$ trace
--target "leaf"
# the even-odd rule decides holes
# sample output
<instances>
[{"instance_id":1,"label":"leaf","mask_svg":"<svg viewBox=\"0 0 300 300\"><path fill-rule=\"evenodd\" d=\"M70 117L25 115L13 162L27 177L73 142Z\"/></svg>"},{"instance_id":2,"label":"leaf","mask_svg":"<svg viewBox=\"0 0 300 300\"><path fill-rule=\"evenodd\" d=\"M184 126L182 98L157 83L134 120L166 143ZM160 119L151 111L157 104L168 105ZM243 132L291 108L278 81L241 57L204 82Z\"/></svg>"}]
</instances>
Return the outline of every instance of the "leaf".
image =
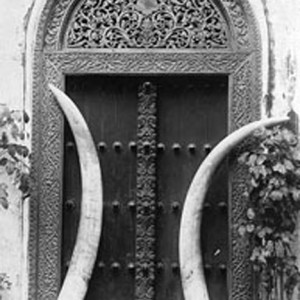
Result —
<instances>
[{"instance_id":1,"label":"leaf","mask_svg":"<svg viewBox=\"0 0 300 300\"><path fill-rule=\"evenodd\" d=\"M6 146L8 142L8 138L6 132L2 132L1 141L2 139L3 146Z\"/></svg>"},{"instance_id":2,"label":"leaf","mask_svg":"<svg viewBox=\"0 0 300 300\"><path fill-rule=\"evenodd\" d=\"M279 257L284 257L284 251L285 253L284 249L283 244L279 241L275 243L276 255Z\"/></svg>"},{"instance_id":3,"label":"leaf","mask_svg":"<svg viewBox=\"0 0 300 300\"><path fill-rule=\"evenodd\" d=\"M23 114L24 116L23 115L24 119L24 122L27 123L28 123L30 119L28 114L27 114L25 110Z\"/></svg>"},{"instance_id":4,"label":"leaf","mask_svg":"<svg viewBox=\"0 0 300 300\"><path fill-rule=\"evenodd\" d=\"M11 130L11 135L15 140L17 139L19 134L19 130L18 126L14 123L13 125L12 123Z\"/></svg>"},{"instance_id":5,"label":"leaf","mask_svg":"<svg viewBox=\"0 0 300 300\"><path fill-rule=\"evenodd\" d=\"M263 177L265 178L268 174L268 172L265 166L263 164L260 168L260 172Z\"/></svg>"},{"instance_id":6,"label":"leaf","mask_svg":"<svg viewBox=\"0 0 300 300\"><path fill-rule=\"evenodd\" d=\"M22 156L23 152L23 146L21 145L16 144L15 147L15 149L16 153Z\"/></svg>"},{"instance_id":7,"label":"leaf","mask_svg":"<svg viewBox=\"0 0 300 300\"><path fill-rule=\"evenodd\" d=\"M293 171L295 168L293 164L290 160L286 159L284 159L284 165L287 170Z\"/></svg>"},{"instance_id":8,"label":"leaf","mask_svg":"<svg viewBox=\"0 0 300 300\"><path fill-rule=\"evenodd\" d=\"M10 111L6 105L1 105L0 108L0 126L4 126L7 122L10 117L11 114Z\"/></svg>"},{"instance_id":9,"label":"leaf","mask_svg":"<svg viewBox=\"0 0 300 300\"><path fill-rule=\"evenodd\" d=\"M0 159L0 166L5 166L8 160L8 159L4 157Z\"/></svg>"},{"instance_id":10,"label":"leaf","mask_svg":"<svg viewBox=\"0 0 300 300\"><path fill-rule=\"evenodd\" d=\"M29 174L24 173L21 175L19 188L23 194L28 194L28 193L30 189L30 178Z\"/></svg>"},{"instance_id":11,"label":"leaf","mask_svg":"<svg viewBox=\"0 0 300 300\"><path fill-rule=\"evenodd\" d=\"M277 163L274 167L273 165L273 170L276 172L278 172L282 174L286 174L286 169L284 165L280 163Z\"/></svg>"},{"instance_id":12,"label":"leaf","mask_svg":"<svg viewBox=\"0 0 300 300\"><path fill-rule=\"evenodd\" d=\"M25 146L23 148L23 157L26 157L24 158L28 157L29 153L29 149Z\"/></svg>"},{"instance_id":13,"label":"leaf","mask_svg":"<svg viewBox=\"0 0 300 300\"><path fill-rule=\"evenodd\" d=\"M20 156L27 157L29 153L29 149L25 146L21 145L15 145L15 149L16 151Z\"/></svg>"},{"instance_id":14,"label":"leaf","mask_svg":"<svg viewBox=\"0 0 300 300\"><path fill-rule=\"evenodd\" d=\"M15 157L16 153L16 146L13 144L9 144L8 147L8 152L10 156Z\"/></svg>"},{"instance_id":15,"label":"leaf","mask_svg":"<svg viewBox=\"0 0 300 300\"><path fill-rule=\"evenodd\" d=\"M264 155L259 155L257 159L257 165L262 165L266 160L266 156Z\"/></svg>"},{"instance_id":16,"label":"leaf","mask_svg":"<svg viewBox=\"0 0 300 300\"><path fill-rule=\"evenodd\" d=\"M295 146L296 145L298 141L297 142L297 138L294 133L289 130L285 129L283 129L282 132L282 134L284 138L291 146Z\"/></svg>"},{"instance_id":17,"label":"leaf","mask_svg":"<svg viewBox=\"0 0 300 300\"><path fill-rule=\"evenodd\" d=\"M252 261L258 260L256 259L260 256L261 252L259 248L255 247L252 252L250 259Z\"/></svg>"},{"instance_id":18,"label":"leaf","mask_svg":"<svg viewBox=\"0 0 300 300\"><path fill-rule=\"evenodd\" d=\"M241 164L247 163L246 162L249 155L249 152L245 152L238 158L238 162Z\"/></svg>"},{"instance_id":19,"label":"leaf","mask_svg":"<svg viewBox=\"0 0 300 300\"><path fill-rule=\"evenodd\" d=\"M268 240L266 246L265 245L266 252L269 254L267 255L271 254L272 251L273 253L274 249L274 244L272 240Z\"/></svg>"},{"instance_id":20,"label":"leaf","mask_svg":"<svg viewBox=\"0 0 300 300\"><path fill-rule=\"evenodd\" d=\"M22 133L21 131L19 136L21 140L24 140L25 138L25 134L23 130Z\"/></svg>"},{"instance_id":21,"label":"leaf","mask_svg":"<svg viewBox=\"0 0 300 300\"><path fill-rule=\"evenodd\" d=\"M0 205L5 209L7 209L9 205L8 202L7 198L8 196L7 189L7 185L2 183L1 185L0 183Z\"/></svg>"},{"instance_id":22,"label":"leaf","mask_svg":"<svg viewBox=\"0 0 300 300\"><path fill-rule=\"evenodd\" d=\"M252 166L254 167L250 167L249 170L251 174L253 174L256 180L259 178L260 174L260 166Z\"/></svg>"},{"instance_id":23,"label":"leaf","mask_svg":"<svg viewBox=\"0 0 300 300\"><path fill-rule=\"evenodd\" d=\"M12 175L15 169L15 163L11 161L8 161L6 165L6 171L8 175Z\"/></svg>"},{"instance_id":24,"label":"leaf","mask_svg":"<svg viewBox=\"0 0 300 300\"><path fill-rule=\"evenodd\" d=\"M253 268L254 272L260 272L261 270L260 266L259 266L255 264L254 263Z\"/></svg>"},{"instance_id":25,"label":"leaf","mask_svg":"<svg viewBox=\"0 0 300 300\"><path fill-rule=\"evenodd\" d=\"M256 188L257 187L259 186L258 182L253 178L251 178L251 183L252 187Z\"/></svg>"},{"instance_id":26,"label":"leaf","mask_svg":"<svg viewBox=\"0 0 300 300\"><path fill-rule=\"evenodd\" d=\"M255 217L255 213L253 209L254 208L249 208L247 211L247 216L249 220L253 220Z\"/></svg>"},{"instance_id":27,"label":"leaf","mask_svg":"<svg viewBox=\"0 0 300 300\"><path fill-rule=\"evenodd\" d=\"M297 202L298 201L300 201L300 190L296 189L294 189L293 188L292 193L293 200Z\"/></svg>"},{"instance_id":28,"label":"leaf","mask_svg":"<svg viewBox=\"0 0 300 300\"><path fill-rule=\"evenodd\" d=\"M257 159L257 155L255 154L251 154L248 161L248 164L253 166L254 165L255 165Z\"/></svg>"},{"instance_id":29,"label":"leaf","mask_svg":"<svg viewBox=\"0 0 300 300\"><path fill-rule=\"evenodd\" d=\"M268 227L265 227L263 228L259 231L257 235L258 235L258 237L262 239L263 238L268 234L271 234L273 231L274 230Z\"/></svg>"},{"instance_id":30,"label":"leaf","mask_svg":"<svg viewBox=\"0 0 300 300\"><path fill-rule=\"evenodd\" d=\"M246 227L242 225L238 228L238 231L239 235L243 237L246 233Z\"/></svg>"},{"instance_id":31,"label":"leaf","mask_svg":"<svg viewBox=\"0 0 300 300\"><path fill-rule=\"evenodd\" d=\"M300 152L298 148L296 152L295 150L293 153L293 159L297 161L300 161Z\"/></svg>"},{"instance_id":32,"label":"leaf","mask_svg":"<svg viewBox=\"0 0 300 300\"><path fill-rule=\"evenodd\" d=\"M246 230L248 233L252 233L255 229L255 228L254 224L247 224L246 229Z\"/></svg>"},{"instance_id":33,"label":"leaf","mask_svg":"<svg viewBox=\"0 0 300 300\"><path fill-rule=\"evenodd\" d=\"M272 200L277 201L278 201L282 200L283 196L282 192L278 190L275 190L271 192L269 196Z\"/></svg>"},{"instance_id":34,"label":"leaf","mask_svg":"<svg viewBox=\"0 0 300 300\"><path fill-rule=\"evenodd\" d=\"M4 209L8 209L9 205L7 198L0 197L0 204Z\"/></svg>"}]
</instances>

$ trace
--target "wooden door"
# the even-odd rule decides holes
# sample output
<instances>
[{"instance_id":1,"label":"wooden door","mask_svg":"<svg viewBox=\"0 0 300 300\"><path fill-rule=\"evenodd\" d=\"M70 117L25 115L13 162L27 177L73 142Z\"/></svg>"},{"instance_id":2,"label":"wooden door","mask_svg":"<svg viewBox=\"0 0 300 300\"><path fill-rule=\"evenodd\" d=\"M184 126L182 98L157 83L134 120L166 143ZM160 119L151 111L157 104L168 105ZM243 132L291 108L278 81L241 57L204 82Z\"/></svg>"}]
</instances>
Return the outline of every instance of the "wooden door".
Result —
<instances>
[{"instance_id":1,"label":"wooden door","mask_svg":"<svg viewBox=\"0 0 300 300\"><path fill-rule=\"evenodd\" d=\"M226 76L122 76L84 75L66 77L66 92L79 107L87 122L97 146L103 173L104 195L104 211L103 230L97 262L95 266L86 299L121 300L132 299L182 300L183 296L180 279L178 256L178 241L181 210L189 185L196 170L211 148L227 134L228 106L228 84ZM209 293L212 300L226 300L228 293L227 284L229 276L228 229L228 186L227 165L225 161L215 176L206 200L202 230L202 250ZM64 276L68 266L75 240L79 217L81 192L78 159L71 132L66 124L65 134L63 235L62 252L62 271Z\"/></svg>"}]
</instances>

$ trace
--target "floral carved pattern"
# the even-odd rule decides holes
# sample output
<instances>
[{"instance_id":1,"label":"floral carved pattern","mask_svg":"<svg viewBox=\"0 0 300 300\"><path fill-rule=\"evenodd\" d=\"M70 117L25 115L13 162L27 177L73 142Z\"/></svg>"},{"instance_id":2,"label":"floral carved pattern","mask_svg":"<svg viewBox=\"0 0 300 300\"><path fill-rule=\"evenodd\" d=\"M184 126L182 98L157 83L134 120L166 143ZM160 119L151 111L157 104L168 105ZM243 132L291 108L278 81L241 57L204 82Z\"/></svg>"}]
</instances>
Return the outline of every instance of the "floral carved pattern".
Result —
<instances>
[{"instance_id":1,"label":"floral carved pattern","mask_svg":"<svg viewBox=\"0 0 300 300\"><path fill-rule=\"evenodd\" d=\"M243 11L242 7L238 1L234 0L224 0L224 5L227 9L230 15L232 23L233 23L237 42L238 46L240 49L247 48L250 46L249 27L248 23L246 22L245 15ZM250 10L250 8L247 9Z\"/></svg>"},{"instance_id":2,"label":"floral carved pattern","mask_svg":"<svg viewBox=\"0 0 300 300\"><path fill-rule=\"evenodd\" d=\"M74 14L67 30L65 43L67 48L160 48L183 49L188 48L203 49L218 48L216 49L228 48L229 41L228 34L227 25L222 15L214 3L209 0L120 0L113 1L109 0L84 0L78 7Z\"/></svg>"},{"instance_id":3,"label":"floral carved pattern","mask_svg":"<svg viewBox=\"0 0 300 300\"><path fill-rule=\"evenodd\" d=\"M155 166L156 158L156 88L150 82L146 82L140 86L140 90L138 96L138 121L137 135L138 139L137 146L137 204L136 227L136 267L135 284L136 288L135 293L135 300L141 300L154 299L155 262L155 200L156 178L156 168Z\"/></svg>"}]
</instances>

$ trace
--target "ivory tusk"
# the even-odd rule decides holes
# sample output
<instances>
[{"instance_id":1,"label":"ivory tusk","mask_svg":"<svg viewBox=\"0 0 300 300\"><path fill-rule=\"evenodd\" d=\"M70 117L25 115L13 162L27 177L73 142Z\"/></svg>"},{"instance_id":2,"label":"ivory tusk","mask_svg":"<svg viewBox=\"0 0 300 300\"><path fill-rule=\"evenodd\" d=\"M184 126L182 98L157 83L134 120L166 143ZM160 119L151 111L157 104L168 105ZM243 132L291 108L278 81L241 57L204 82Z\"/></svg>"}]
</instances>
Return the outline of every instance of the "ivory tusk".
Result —
<instances>
[{"instance_id":1,"label":"ivory tusk","mask_svg":"<svg viewBox=\"0 0 300 300\"><path fill-rule=\"evenodd\" d=\"M249 124L235 131L221 141L210 153L202 163L196 173L189 188L184 205L181 220L179 242L179 250L181 277L184 295L185 300L209 300L209 297L205 281L203 267L201 252L201 233L200 229L202 217L202 210L205 197L213 174L220 163L229 152L239 143L248 136L255 130L261 127L266 127L275 125L289 121L288 117L273 118L257 121Z\"/></svg>"},{"instance_id":2,"label":"ivory tusk","mask_svg":"<svg viewBox=\"0 0 300 300\"><path fill-rule=\"evenodd\" d=\"M93 141L91 134L85 121L82 115L71 99L53 85L49 84L50 89L56 98L69 123L74 136L78 151L82 184L82 196L81 209L78 233L69 268L63 283L62 287L57 300L83 300L85 296L96 258L101 234L103 202L102 186L101 171L97 153Z\"/></svg>"}]
</instances>

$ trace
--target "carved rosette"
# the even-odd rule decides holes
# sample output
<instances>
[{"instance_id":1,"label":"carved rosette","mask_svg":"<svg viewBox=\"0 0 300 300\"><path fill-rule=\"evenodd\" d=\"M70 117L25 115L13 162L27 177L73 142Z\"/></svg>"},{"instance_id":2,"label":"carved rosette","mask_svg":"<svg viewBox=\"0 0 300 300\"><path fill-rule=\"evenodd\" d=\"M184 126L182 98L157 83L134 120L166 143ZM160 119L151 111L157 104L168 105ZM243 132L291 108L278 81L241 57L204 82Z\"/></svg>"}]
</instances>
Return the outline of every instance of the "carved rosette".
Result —
<instances>
[{"instance_id":1,"label":"carved rosette","mask_svg":"<svg viewBox=\"0 0 300 300\"><path fill-rule=\"evenodd\" d=\"M154 0L150 1L140 0L118 0L114 1L106 0L84 0L78 6L68 26L65 41L65 48L162 48L183 49L187 48L204 49L216 48L219 49L229 48L228 27L224 18L217 7L212 0Z\"/></svg>"},{"instance_id":2,"label":"carved rosette","mask_svg":"<svg viewBox=\"0 0 300 300\"><path fill-rule=\"evenodd\" d=\"M137 204L136 227L136 253L135 298L137 300L154 299L155 262L155 205L156 183L156 118L156 87L149 82L146 82L140 86L138 97L137 144Z\"/></svg>"}]
</instances>

